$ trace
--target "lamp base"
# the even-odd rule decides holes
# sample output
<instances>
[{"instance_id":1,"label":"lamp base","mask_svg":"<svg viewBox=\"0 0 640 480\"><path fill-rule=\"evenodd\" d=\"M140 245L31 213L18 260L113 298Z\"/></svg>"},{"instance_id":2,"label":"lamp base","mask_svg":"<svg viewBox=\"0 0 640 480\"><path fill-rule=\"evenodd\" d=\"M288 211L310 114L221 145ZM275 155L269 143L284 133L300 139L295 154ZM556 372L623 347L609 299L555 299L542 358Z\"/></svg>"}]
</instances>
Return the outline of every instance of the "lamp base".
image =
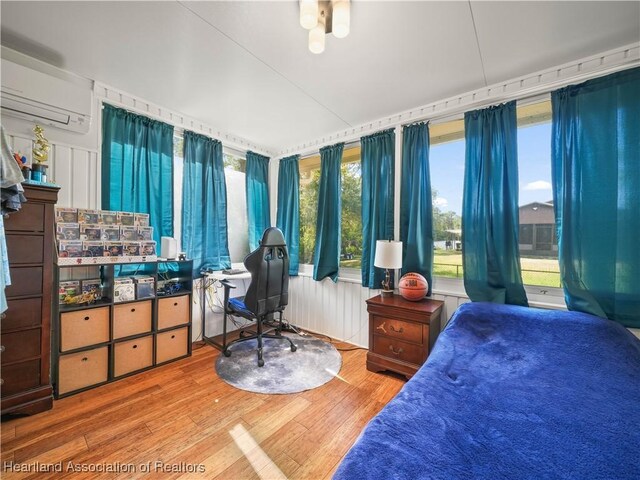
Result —
<instances>
[{"instance_id":1,"label":"lamp base","mask_svg":"<svg viewBox=\"0 0 640 480\"><path fill-rule=\"evenodd\" d=\"M393 297L394 295L394 291L392 290L384 290L384 289L380 291L380 293L381 297L386 298Z\"/></svg>"}]
</instances>

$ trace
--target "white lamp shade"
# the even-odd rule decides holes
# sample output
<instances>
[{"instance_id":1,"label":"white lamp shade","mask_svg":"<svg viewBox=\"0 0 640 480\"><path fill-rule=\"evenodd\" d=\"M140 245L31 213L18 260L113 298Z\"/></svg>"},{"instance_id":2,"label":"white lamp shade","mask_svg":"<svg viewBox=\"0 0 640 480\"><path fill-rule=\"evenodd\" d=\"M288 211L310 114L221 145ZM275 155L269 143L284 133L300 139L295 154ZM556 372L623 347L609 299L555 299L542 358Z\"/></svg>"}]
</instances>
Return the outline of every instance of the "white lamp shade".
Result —
<instances>
[{"instance_id":1,"label":"white lamp shade","mask_svg":"<svg viewBox=\"0 0 640 480\"><path fill-rule=\"evenodd\" d=\"M376 267L388 269L398 269L402 268L402 242L394 241L378 240L376 243L376 249L374 262L374 266Z\"/></svg>"},{"instance_id":2,"label":"white lamp shade","mask_svg":"<svg viewBox=\"0 0 640 480\"><path fill-rule=\"evenodd\" d=\"M309 31L309 50L315 54L319 54L323 52L325 48L325 25L319 21L316 26Z\"/></svg>"},{"instance_id":3,"label":"white lamp shade","mask_svg":"<svg viewBox=\"0 0 640 480\"><path fill-rule=\"evenodd\" d=\"M340 38L344 38L349 34L350 28L350 4L349 0L336 0L333 2L332 25L332 31L335 37Z\"/></svg>"},{"instance_id":4,"label":"white lamp shade","mask_svg":"<svg viewBox=\"0 0 640 480\"><path fill-rule=\"evenodd\" d=\"M300 0L300 23L303 28L309 30L317 26L318 20L318 9L319 9L317 0Z\"/></svg>"}]
</instances>

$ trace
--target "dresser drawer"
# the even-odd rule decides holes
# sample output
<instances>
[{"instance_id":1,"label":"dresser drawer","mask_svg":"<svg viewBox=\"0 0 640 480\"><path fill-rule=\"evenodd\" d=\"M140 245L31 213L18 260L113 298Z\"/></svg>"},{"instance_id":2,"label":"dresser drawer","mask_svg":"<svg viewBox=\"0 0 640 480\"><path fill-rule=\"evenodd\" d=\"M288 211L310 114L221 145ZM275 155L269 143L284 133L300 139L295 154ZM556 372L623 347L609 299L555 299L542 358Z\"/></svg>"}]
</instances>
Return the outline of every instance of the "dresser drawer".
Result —
<instances>
[{"instance_id":1,"label":"dresser drawer","mask_svg":"<svg viewBox=\"0 0 640 480\"><path fill-rule=\"evenodd\" d=\"M171 327L185 324L189 322L189 296L187 295L160 299L158 302L158 330L166 329Z\"/></svg>"},{"instance_id":2,"label":"dresser drawer","mask_svg":"<svg viewBox=\"0 0 640 480\"><path fill-rule=\"evenodd\" d=\"M41 326L42 320L42 315L41 310L42 300L39 296L38 298L34 298L15 300L8 300L8 310L5 312L6 316L2 321L2 329L3 331L21 328Z\"/></svg>"},{"instance_id":3,"label":"dresser drawer","mask_svg":"<svg viewBox=\"0 0 640 480\"><path fill-rule=\"evenodd\" d=\"M43 267L10 267L10 272L12 284L6 288L5 292L7 297L12 297L42 294L43 272Z\"/></svg>"},{"instance_id":4,"label":"dresser drawer","mask_svg":"<svg viewBox=\"0 0 640 480\"><path fill-rule=\"evenodd\" d=\"M6 236L8 254L11 259L11 265L32 264L43 263L44 241L44 236L40 235L12 235L10 234Z\"/></svg>"},{"instance_id":5,"label":"dresser drawer","mask_svg":"<svg viewBox=\"0 0 640 480\"><path fill-rule=\"evenodd\" d=\"M418 365L422 364L425 359L425 351L421 346L401 341L388 337L378 335L374 335L372 352L389 358L390 359L397 360Z\"/></svg>"},{"instance_id":6,"label":"dresser drawer","mask_svg":"<svg viewBox=\"0 0 640 480\"><path fill-rule=\"evenodd\" d=\"M1 392L4 397L36 387L40 385L40 359L18 363L8 366L3 366L1 371L2 381Z\"/></svg>"},{"instance_id":7,"label":"dresser drawer","mask_svg":"<svg viewBox=\"0 0 640 480\"><path fill-rule=\"evenodd\" d=\"M423 325L418 323L411 322L384 317L379 316L375 316L373 320L373 333L379 335L384 335L420 345L424 344L423 331Z\"/></svg>"},{"instance_id":8,"label":"dresser drawer","mask_svg":"<svg viewBox=\"0 0 640 480\"><path fill-rule=\"evenodd\" d=\"M37 328L35 329L3 334L2 333L1 338L2 345L4 349L1 354L1 362L3 366L9 363L14 363L23 360L40 356L41 352L41 330Z\"/></svg>"},{"instance_id":9,"label":"dresser drawer","mask_svg":"<svg viewBox=\"0 0 640 480\"><path fill-rule=\"evenodd\" d=\"M148 367L153 364L153 335L132 340L116 343L114 346L114 377L116 377Z\"/></svg>"},{"instance_id":10,"label":"dresser drawer","mask_svg":"<svg viewBox=\"0 0 640 480\"><path fill-rule=\"evenodd\" d=\"M5 221L5 230L9 233L12 231L35 231L40 232L44 231L45 211L45 205L28 201L27 203L22 204L22 207L19 212L11 215Z\"/></svg>"},{"instance_id":11,"label":"dresser drawer","mask_svg":"<svg viewBox=\"0 0 640 480\"><path fill-rule=\"evenodd\" d=\"M104 347L60 356L59 361L58 395L101 383L106 382L108 378L108 347Z\"/></svg>"},{"instance_id":12,"label":"dresser drawer","mask_svg":"<svg viewBox=\"0 0 640 480\"><path fill-rule=\"evenodd\" d=\"M156 363L161 363L169 360L187 355L188 351L188 327L178 329L169 331L157 335L156 346Z\"/></svg>"},{"instance_id":13,"label":"dresser drawer","mask_svg":"<svg viewBox=\"0 0 640 480\"><path fill-rule=\"evenodd\" d=\"M113 338L116 339L152 331L152 301L148 300L140 302L114 305L113 332Z\"/></svg>"},{"instance_id":14,"label":"dresser drawer","mask_svg":"<svg viewBox=\"0 0 640 480\"><path fill-rule=\"evenodd\" d=\"M61 326L61 341L60 348L62 352L109 341L109 307L101 307L97 308L62 313L60 322Z\"/></svg>"}]
</instances>

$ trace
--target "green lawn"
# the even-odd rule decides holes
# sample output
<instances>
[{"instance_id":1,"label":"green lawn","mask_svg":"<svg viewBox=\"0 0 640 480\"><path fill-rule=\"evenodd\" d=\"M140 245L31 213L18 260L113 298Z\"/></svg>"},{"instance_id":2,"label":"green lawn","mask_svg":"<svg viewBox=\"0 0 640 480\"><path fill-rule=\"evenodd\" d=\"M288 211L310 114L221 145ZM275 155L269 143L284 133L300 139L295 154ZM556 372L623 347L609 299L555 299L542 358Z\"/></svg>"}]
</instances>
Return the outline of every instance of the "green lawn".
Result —
<instances>
[{"instance_id":1,"label":"green lawn","mask_svg":"<svg viewBox=\"0 0 640 480\"><path fill-rule=\"evenodd\" d=\"M557 259L543 258L521 258L521 265L523 280L525 284L541 286L560 287L560 278L559 267ZM434 252L434 276L455 277L462 278L463 273L462 260L462 254L458 251L436 249Z\"/></svg>"},{"instance_id":2,"label":"green lawn","mask_svg":"<svg viewBox=\"0 0 640 480\"><path fill-rule=\"evenodd\" d=\"M557 259L543 258L521 258L521 264L523 280L524 283L530 285L554 287L561 287L560 280L559 267ZM460 251L435 249L434 254L434 260L433 275L436 276L459 278L463 278L462 255ZM340 267L345 268L354 268L359 269L361 265L361 257L357 256L352 259L340 261Z\"/></svg>"}]
</instances>

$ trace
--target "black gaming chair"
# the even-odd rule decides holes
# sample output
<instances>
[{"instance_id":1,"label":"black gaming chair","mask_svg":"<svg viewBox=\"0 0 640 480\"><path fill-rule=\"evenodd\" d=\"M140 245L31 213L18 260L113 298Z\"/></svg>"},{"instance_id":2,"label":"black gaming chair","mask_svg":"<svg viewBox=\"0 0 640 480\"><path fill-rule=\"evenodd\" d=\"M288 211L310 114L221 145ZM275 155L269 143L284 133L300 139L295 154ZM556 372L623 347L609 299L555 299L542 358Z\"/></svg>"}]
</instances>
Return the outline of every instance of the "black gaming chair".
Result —
<instances>
[{"instance_id":1,"label":"black gaming chair","mask_svg":"<svg viewBox=\"0 0 640 480\"><path fill-rule=\"evenodd\" d=\"M247 270L251 275L251 282L243 298L229 298L230 290L234 285L227 280L220 281L224 287L224 325L226 326L227 315L233 315L256 321L258 331L254 334L241 337L227 344L223 350L223 354L228 357L231 355L230 346L236 343L257 338L258 348L258 367L264 366L263 354L263 338L272 338L285 340L290 343L292 352L296 352L296 347L288 337L280 335L283 327L282 319L283 311L288 303L289 259L286 244L281 231L273 226L265 230L258 248L246 256L244 263ZM272 320L274 313L279 313L279 320L277 326L263 333L263 324Z\"/></svg>"}]
</instances>

